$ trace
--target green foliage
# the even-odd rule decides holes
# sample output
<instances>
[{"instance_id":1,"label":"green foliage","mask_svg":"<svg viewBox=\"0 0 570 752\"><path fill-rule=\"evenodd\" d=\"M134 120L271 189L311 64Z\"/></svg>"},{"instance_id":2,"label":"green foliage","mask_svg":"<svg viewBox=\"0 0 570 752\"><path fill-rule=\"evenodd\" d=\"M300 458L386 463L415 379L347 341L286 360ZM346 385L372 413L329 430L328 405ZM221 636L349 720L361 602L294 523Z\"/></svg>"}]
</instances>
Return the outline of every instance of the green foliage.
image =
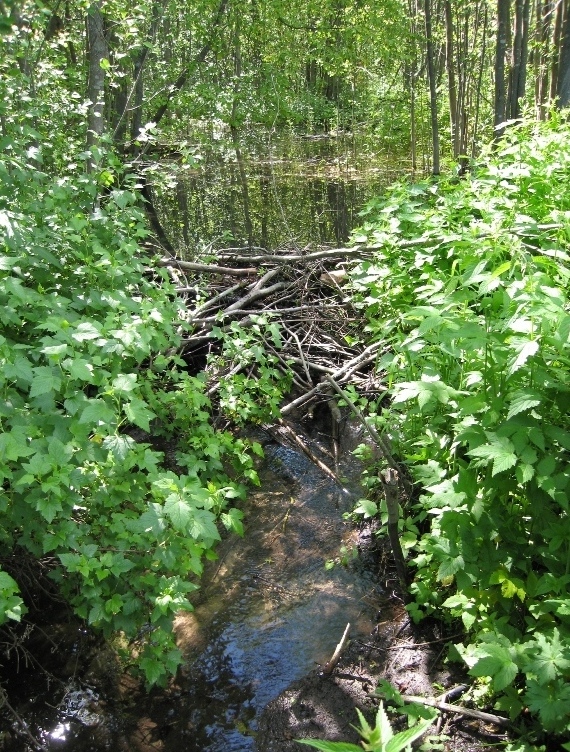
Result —
<instances>
[{"instance_id":1,"label":"green foliage","mask_svg":"<svg viewBox=\"0 0 570 752\"><path fill-rule=\"evenodd\" d=\"M219 397L221 410L236 423L241 425L247 422L263 423L279 416L279 404L292 385L292 374L285 361L279 358L278 351L281 347L281 337L278 325L272 322L265 316L252 316L252 323L246 328L233 321L227 332L215 327L214 334L222 340L222 350L220 355L209 358L209 368L215 373L230 371L220 381Z\"/></svg>"},{"instance_id":2,"label":"green foliage","mask_svg":"<svg viewBox=\"0 0 570 752\"><path fill-rule=\"evenodd\" d=\"M395 449L406 461L419 492L410 505L407 542L416 573L409 610L415 620L437 612L461 620L471 642L458 648L471 673L500 695L499 706L516 718L525 706L536 714L544 731L566 735L570 732L570 699L566 690L570 674L570 602L567 597L570 569L569 463L570 439L570 315L568 311L570 189L566 177L570 160L567 125L556 119L539 127L522 126L509 130L506 139L463 179L396 186L386 200L369 204L356 240L377 246L374 259L360 264L352 280L371 338L391 342L392 352L379 363L386 371L393 401L370 406L370 419L389 436ZM358 513L373 513L373 505L360 503Z\"/></svg>"},{"instance_id":3,"label":"green foliage","mask_svg":"<svg viewBox=\"0 0 570 752\"><path fill-rule=\"evenodd\" d=\"M414 725L403 731L394 733L381 701L376 716L376 722L374 727L370 726L360 711L356 709L360 723L360 727L356 729L363 738L362 747L342 742L329 742L310 739L300 739L296 742L327 752L359 752L363 749L367 752L410 752L412 742L422 736L433 723L434 717L420 720Z\"/></svg>"},{"instance_id":4,"label":"green foliage","mask_svg":"<svg viewBox=\"0 0 570 752\"><path fill-rule=\"evenodd\" d=\"M213 558L220 526L242 533L241 512L231 505L246 492L241 479L257 480L246 442L213 428L204 377L189 377L175 353L184 329L181 306L163 272L149 275L138 243L146 234L144 220L128 175L119 175L116 161L100 153L101 174L91 176L76 172L55 177L42 170L42 149L35 149L33 164L15 136L3 138L4 154L0 161L0 302L3 312L0 334L0 471L3 489L0 498L0 543L7 552L19 546L38 558L48 556L59 564L50 573L75 612L109 639L121 632L124 658L139 667L149 683L163 681L181 661L170 626L175 612L191 608L188 598L196 589L204 558ZM0 571L0 623L20 619L25 607L12 577ZM103 172L110 187L104 200L98 197Z\"/></svg>"}]
</instances>

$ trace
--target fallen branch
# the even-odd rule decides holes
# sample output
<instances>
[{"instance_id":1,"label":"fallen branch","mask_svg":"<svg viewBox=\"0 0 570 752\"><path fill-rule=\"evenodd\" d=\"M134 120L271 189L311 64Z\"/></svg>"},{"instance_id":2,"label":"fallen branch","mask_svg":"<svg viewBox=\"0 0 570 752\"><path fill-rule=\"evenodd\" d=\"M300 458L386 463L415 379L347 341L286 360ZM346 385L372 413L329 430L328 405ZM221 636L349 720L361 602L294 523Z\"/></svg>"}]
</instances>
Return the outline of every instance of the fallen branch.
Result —
<instances>
[{"instance_id":1,"label":"fallen branch","mask_svg":"<svg viewBox=\"0 0 570 752\"><path fill-rule=\"evenodd\" d=\"M158 261L159 265L165 267L179 268L188 271L196 271L206 273L239 276L250 276L257 273L257 268L237 268L197 263L184 261L174 258L163 258Z\"/></svg>"},{"instance_id":2,"label":"fallen branch","mask_svg":"<svg viewBox=\"0 0 570 752\"><path fill-rule=\"evenodd\" d=\"M503 727L509 727L512 725L509 719L497 715L471 709L419 696L405 695L401 695L402 700L406 702L416 703L435 708L445 712L450 712L474 718L485 722L490 723Z\"/></svg>"}]
</instances>

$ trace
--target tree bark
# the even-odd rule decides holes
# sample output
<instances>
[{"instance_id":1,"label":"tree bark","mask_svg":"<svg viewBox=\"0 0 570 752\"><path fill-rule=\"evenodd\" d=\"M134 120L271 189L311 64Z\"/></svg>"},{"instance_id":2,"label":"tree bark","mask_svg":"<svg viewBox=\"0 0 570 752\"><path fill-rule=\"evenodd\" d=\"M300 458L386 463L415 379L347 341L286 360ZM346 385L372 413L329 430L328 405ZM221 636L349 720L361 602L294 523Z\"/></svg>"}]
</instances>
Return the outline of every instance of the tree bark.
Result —
<instances>
[{"instance_id":1,"label":"tree bark","mask_svg":"<svg viewBox=\"0 0 570 752\"><path fill-rule=\"evenodd\" d=\"M553 102L559 93L559 68L560 64L562 31L565 14L565 0L558 0L555 19L552 49L552 57L549 99Z\"/></svg>"},{"instance_id":2,"label":"tree bark","mask_svg":"<svg viewBox=\"0 0 570 752\"><path fill-rule=\"evenodd\" d=\"M446 41L446 61L448 77L448 90L450 114L451 137L453 146L453 153L454 157L458 157L460 152L459 143L458 111L457 88L454 63L454 27L451 0L445 0Z\"/></svg>"},{"instance_id":3,"label":"tree bark","mask_svg":"<svg viewBox=\"0 0 570 752\"><path fill-rule=\"evenodd\" d=\"M102 11L103 0L98 0L90 6L87 13L88 53L89 73L88 77L87 96L90 102L88 113L87 147L89 148L95 145L103 134L105 130L104 108L105 104L105 72L102 66L103 60L108 59L108 48L104 25L104 17Z\"/></svg>"},{"instance_id":4,"label":"tree bark","mask_svg":"<svg viewBox=\"0 0 570 752\"><path fill-rule=\"evenodd\" d=\"M494 112L495 139L499 139L504 134L504 123L506 119L506 97L505 74L505 62L507 47L507 36L509 32L510 18L510 0L498 0L497 5L498 26L497 31L496 47L495 70L495 89Z\"/></svg>"},{"instance_id":5,"label":"tree bark","mask_svg":"<svg viewBox=\"0 0 570 752\"><path fill-rule=\"evenodd\" d=\"M561 44L560 64L558 76L558 105L560 108L567 107L570 103L570 14L565 7L565 14L564 29Z\"/></svg>"},{"instance_id":6,"label":"tree bark","mask_svg":"<svg viewBox=\"0 0 570 752\"><path fill-rule=\"evenodd\" d=\"M435 177L440 174L440 154L439 139L437 90L432 29L431 0L424 0L425 24L427 53L426 51L430 96L430 105L432 140L432 155L433 159L432 168L432 173Z\"/></svg>"}]
</instances>

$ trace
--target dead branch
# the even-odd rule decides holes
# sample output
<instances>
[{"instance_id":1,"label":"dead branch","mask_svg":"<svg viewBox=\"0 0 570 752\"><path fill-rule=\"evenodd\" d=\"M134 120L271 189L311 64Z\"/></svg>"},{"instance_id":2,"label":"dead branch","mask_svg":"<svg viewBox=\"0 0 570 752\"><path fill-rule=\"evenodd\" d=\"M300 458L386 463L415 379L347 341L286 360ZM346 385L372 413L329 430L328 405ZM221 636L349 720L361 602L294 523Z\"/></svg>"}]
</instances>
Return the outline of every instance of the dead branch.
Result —
<instances>
[{"instance_id":1,"label":"dead branch","mask_svg":"<svg viewBox=\"0 0 570 752\"><path fill-rule=\"evenodd\" d=\"M235 276L250 276L257 273L257 268L248 268L244 269L240 268L227 267L183 261L176 258L163 258L158 261L159 266L178 268L189 271L195 271L207 273Z\"/></svg>"},{"instance_id":2,"label":"dead branch","mask_svg":"<svg viewBox=\"0 0 570 752\"><path fill-rule=\"evenodd\" d=\"M329 676L332 672L338 663L347 640L350 627L350 623L347 624L342 637L340 641L337 645L331 658L322 668L320 675L323 676Z\"/></svg>"},{"instance_id":3,"label":"dead branch","mask_svg":"<svg viewBox=\"0 0 570 752\"><path fill-rule=\"evenodd\" d=\"M427 698L418 696L402 695L402 699L406 702L417 703L436 708L445 712L450 712L474 718L488 723L492 723L502 727L509 727L512 725L509 719L497 715L438 701L431 698Z\"/></svg>"}]
</instances>

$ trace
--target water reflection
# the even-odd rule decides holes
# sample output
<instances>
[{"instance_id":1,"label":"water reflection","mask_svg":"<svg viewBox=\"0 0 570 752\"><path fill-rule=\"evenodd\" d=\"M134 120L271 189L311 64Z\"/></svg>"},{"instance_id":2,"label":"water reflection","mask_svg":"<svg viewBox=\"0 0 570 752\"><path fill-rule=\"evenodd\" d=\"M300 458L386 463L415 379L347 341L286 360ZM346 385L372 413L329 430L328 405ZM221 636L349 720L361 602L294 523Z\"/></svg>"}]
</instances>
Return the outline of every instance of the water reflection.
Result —
<instances>
[{"instance_id":1,"label":"water reflection","mask_svg":"<svg viewBox=\"0 0 570 752\"><path fill-rule=\"evenodd\" d=\"M344 244L359 221L358 213L369 198L379 193L403 171L403 165L395 160L387 164L374 154L363 135L345 134L322 137L303 137L292 133L248 132L200 148L203 159L200 167L185 172L172 163L173 179L169 189L156 187L156 198L163 223L177 249L186 255L206 240L216 247L227 245L253 245L274 249L286 244L302 247L308 244Z\"/></svg>"}]
</instances>

